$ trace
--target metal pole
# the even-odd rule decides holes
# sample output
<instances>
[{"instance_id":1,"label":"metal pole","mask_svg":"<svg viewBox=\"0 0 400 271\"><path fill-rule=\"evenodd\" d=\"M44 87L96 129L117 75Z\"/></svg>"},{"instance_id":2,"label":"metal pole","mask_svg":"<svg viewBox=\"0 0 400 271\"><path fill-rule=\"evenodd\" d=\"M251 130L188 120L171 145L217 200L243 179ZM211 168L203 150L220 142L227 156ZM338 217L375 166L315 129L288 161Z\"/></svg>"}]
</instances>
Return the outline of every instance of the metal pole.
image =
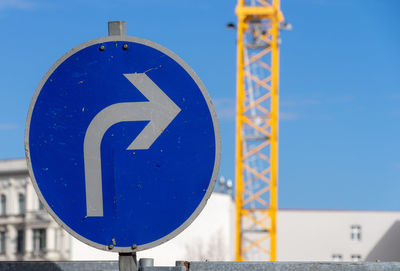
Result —
<instances>
[{"instance_id":1,"label":"metal pole","mask_svg":"<svg viewBox=\"0 0 400 271\"><path fill-rule=\"evenodd\" d=\"M112 22L108 22L108 35L111 36L126 36L126 22L124 21L110 21Z\"/></svg>"},{"instance_id":2,"label":"metal pole","mask_svg":"<svg viewBox=\"0 0 400 271\"><path fill-rule=\"evenodd\" d=\"M136 252L132 252L134 253L119 253L119 271L138 271L137 261Z\"/></svg>"},{"instance_id":3,"label":"metal pole","mask_svg":"<svg viewBox=\"0 0 400 271\"><path fill-rule=\"evenodd\" d=\"M138 271L136 252L131 252L133 253L119 253L119 271ZM126 22L124 21L110 21L112 22L108 22L108 35L111 36L126 36Z\"/></svg>"}]
</instances>

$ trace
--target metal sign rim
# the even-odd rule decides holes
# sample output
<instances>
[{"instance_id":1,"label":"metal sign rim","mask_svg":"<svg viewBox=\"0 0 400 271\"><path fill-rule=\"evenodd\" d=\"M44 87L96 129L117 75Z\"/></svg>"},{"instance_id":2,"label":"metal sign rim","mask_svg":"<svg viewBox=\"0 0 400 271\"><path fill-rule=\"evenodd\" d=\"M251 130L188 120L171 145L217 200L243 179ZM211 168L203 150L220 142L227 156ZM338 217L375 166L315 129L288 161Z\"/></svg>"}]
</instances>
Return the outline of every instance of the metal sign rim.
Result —
<instances>
[{"instance_id":1,"label":"metal sign rim","mask_svg":"<svg viewBox=\"0 0 400 271\"><path fill-rule=\"evenodd\" d=\"M28 110L25 128L24 145L25 143L25 153L29 174L35 190L40 200L44 205L46 209L59 225L74 237L86 244L102 250L114 252L134 252L143 250L158 246L170 240L176 236L189 226L197 217L204 208L213 191L218 175L220 163L221 151L220 129L216 113L210 97L204 85L194 71L177 55L168 49L154 42L136 37L124 36L107 36L86 42L74 48L65 54L55 62L42 79L34 94ZM214 166L209 185L205 194L202 200L195 210L186 221L173 231L165 236L152 242L140 245L136 247L120 247L116 246L111 249L107 246L90 240L76 232L61 220L56 213L52 210L43 196L39 188L32 168L29 145L29 135L32 113L39 95L44 85L55 70L67 59L76 53L90 46L114 41L123 41L132 42L148 46L160 51L168 56L178 63L191 77L195 82L199 88L207 104L212 120L214 128L215 144L215 157Z\"/></svg>"}]
</instances>

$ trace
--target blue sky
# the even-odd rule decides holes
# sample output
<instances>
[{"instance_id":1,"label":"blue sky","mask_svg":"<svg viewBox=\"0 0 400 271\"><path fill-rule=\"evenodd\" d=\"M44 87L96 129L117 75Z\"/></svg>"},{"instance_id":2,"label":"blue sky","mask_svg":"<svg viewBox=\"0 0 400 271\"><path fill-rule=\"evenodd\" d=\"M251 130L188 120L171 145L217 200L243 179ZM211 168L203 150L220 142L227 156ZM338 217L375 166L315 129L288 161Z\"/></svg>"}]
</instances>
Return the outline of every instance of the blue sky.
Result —
<instances>
[{"instance_id":1,"label":"blue sky","mask_svg":"<svg viewBox=\"0 0 400 271\"><path fill-rule=\"evenodd\" d=\"M400 130L398 123L400 119L400 18L398 14L400 2L396 0L282 0L282 7L285 17L294 26L292 31L282 33L280 107L279 207L284 208L311 208L400 210L400 145L398 141ZM206 86L212 98L220 120L222 144L221 174L229 178L234 177L235 43L236 33L225 28L225 24L236 20L234 13L235 1L150 0L144 1L122 0L79 0L61 1L39 0L0 0L0 22L2 35L0 46L0 159L24 158L24 126L29 103L40 80L55 61L70 49L86 41L107 35L107 20L127 20L128 35L149 39L168 48L180 56L194 69Z\"/></svg>"}]
</instances>

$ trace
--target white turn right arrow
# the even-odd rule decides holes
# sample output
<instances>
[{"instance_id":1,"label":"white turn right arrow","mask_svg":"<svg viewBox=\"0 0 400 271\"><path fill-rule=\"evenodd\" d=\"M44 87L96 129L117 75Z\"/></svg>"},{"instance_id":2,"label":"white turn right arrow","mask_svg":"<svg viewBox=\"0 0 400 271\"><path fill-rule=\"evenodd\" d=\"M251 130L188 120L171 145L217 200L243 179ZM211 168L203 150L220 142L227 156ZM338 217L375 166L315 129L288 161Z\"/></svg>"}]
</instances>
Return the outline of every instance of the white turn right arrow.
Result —
<instances>
[{"instance_id":1,"label":"white turn right arrow","mask_svg":"<svg viewBox=\"0 0 400 271\"><path fill-rule=\"evenodd\" d=\"M103 216L102 173L101 166L101 157L100 148L103 137L107 130L113 125L120 122L135 121L150 121L145 127L126 149L129 150L144 150L149 148L181 110L145 73L123 74L148 100L148 102L135 102L119 103L111 105L105 108L96 115L91 122L86 132L84 140L84 155L85 173L86 195L87 217L99 217Z\"/></svg>"}]
</instances>

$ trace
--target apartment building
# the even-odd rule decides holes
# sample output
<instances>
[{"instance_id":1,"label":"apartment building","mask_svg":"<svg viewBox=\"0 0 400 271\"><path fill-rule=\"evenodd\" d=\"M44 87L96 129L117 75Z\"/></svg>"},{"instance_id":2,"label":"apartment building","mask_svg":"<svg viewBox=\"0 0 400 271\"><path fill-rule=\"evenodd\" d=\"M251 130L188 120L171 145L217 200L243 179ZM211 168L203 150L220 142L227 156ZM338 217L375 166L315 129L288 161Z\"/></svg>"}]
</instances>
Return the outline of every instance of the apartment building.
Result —
<instances>
[{"instance_id":1,"label":"apartment building","mask_svg":"<svg viewBox=\"0 0 400 271\"><path fill-rule=\"evenodd\" d=\"M1 161L0 166L0 260L68 260L70 257L70 250L69 250L71 239L67 233L55 222L47 212L37 197L28 175L25 159L19 160L11 160Z\"/></svg>"}]
</instances>

